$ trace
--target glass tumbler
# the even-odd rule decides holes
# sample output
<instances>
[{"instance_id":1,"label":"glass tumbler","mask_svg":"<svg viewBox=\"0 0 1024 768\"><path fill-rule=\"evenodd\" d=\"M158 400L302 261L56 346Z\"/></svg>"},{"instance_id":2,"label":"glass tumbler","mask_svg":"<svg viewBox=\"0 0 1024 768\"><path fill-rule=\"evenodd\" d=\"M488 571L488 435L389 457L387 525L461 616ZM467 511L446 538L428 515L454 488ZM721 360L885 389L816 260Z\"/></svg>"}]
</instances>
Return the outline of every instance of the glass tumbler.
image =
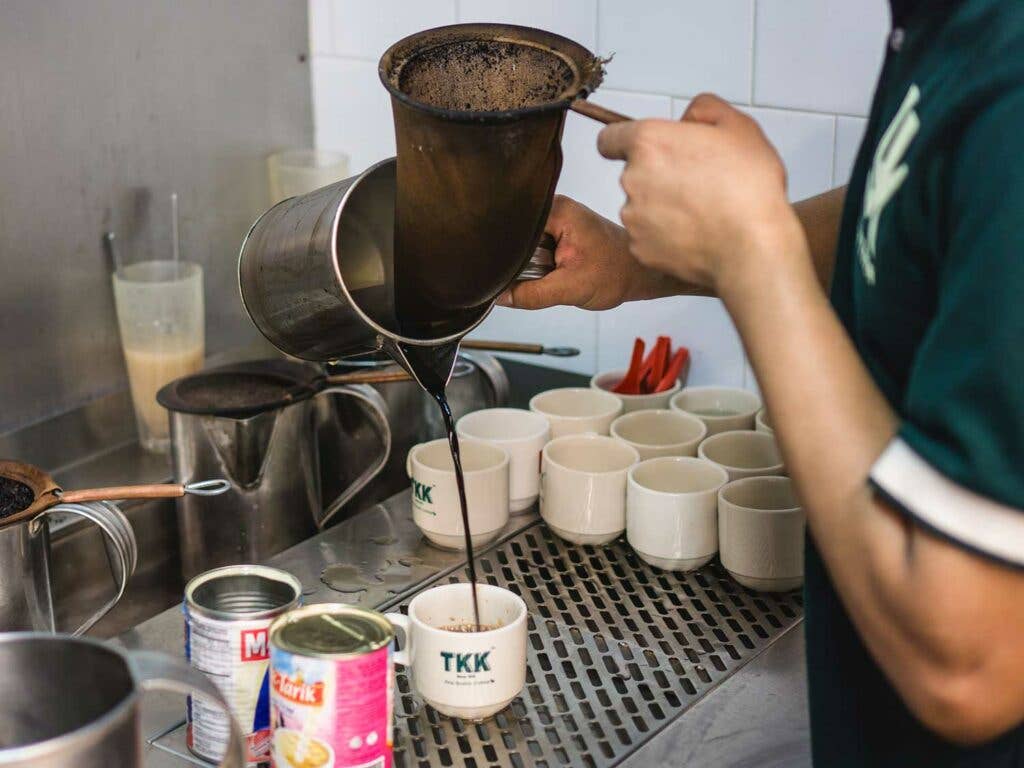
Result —
<instances>
[{"instance_id":1,"label":"glass tumbler","mask_svg":"<svg viewBox=\"0 0 1024 768\"><path fill-rule=\"evenodd\" d=\"M342 153L309 149L292 149L270 155L266 160L272 205L288 198L308 193L342 180L349 176L349 157Z\"/></svg>"},{"instance_id":2,"label":"glass tumbler","mask_svg":"<svg viewBox=\"0 0 1024 768\"><path fill-rule=\"evenodd\" d=\"M167 452L169 448L169 421L167 413L156 401L156 393L165 383L201 370L204 358L204 306L202 268L196 263L161 260L139 262L119 268L113 275L114 296L122 344L141 444L149 451Z\"/></svg>"}]
</instances>

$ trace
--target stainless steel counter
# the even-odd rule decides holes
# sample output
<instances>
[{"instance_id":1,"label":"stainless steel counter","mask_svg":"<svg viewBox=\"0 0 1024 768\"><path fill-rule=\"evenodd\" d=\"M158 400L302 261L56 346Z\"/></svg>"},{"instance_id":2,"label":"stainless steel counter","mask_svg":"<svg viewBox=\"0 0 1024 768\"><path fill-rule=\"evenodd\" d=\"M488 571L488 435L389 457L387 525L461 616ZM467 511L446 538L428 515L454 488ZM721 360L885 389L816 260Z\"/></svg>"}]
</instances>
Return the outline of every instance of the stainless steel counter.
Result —
<instances>
[{"instance_id":1,"label":"stainless steel counter","mask_svg":"<svg viewBox=\"0 0 1024 768\"><path fill-rule=\"evenodd\" d=\"M530 610L529 668L525 692L508 710L482 725L446 719L419 702L399 669L396 711L396 766L608 766L612 765L785 766L810 764L799 597L755 595L736 585L714 564L686 576L659 571L639 561L623 541L601 548L570 546L551 534L535 514L514 518L502 536L479 554L481 578L521 593ZM400 610L412 595L433 582L464 580L464 556L427 545L411 521L409 495L406 491L273 558L270 563L294 573L303 583L305 602L340 602ZM147 702L143 727L149 741L148 766L204 765L184 749L182 701L160 696ZM125 646L182 654L181 613L174 607L116 638Z\"/></svg>"}]
</instances>

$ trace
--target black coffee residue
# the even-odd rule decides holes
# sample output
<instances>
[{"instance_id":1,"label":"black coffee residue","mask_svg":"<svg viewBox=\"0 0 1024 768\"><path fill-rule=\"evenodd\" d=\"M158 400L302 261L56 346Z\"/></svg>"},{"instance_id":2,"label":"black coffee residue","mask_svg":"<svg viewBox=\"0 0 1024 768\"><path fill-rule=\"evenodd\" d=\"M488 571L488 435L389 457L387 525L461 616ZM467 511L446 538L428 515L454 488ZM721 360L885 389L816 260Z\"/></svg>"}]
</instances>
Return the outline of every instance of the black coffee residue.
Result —
<instances>
[{"instance_id":1,"label":"black coffee residue","mask_svg":"<svg viewBox=\"0 0 1024 768\"><path fill-rule=\"evenodd\" d=\"M504 111L557 101L574 82L574 74L569 64L553 52L529 45L493 40L464 40L428 49L406 62L399 73L398 86L400 90L418 101L443 109L463 111Z\"/></svg>"},{"instance_id":2,"label":"black coffee residue","mask_svg":"<svg viewBox=\"0 0 1024 768\"><path fill-rule=\"evenodd\" d=\"M13 479L0 476L0 520L25 509L34 501L34 494L30 486Z\"/></svg>"},{"instance_id":3,"label":"black coffee residue","mask_svg":"<svg viewBox=\"0 0 1024 768\"><path fill-rule=\"evenodd\" d=\"M244 372L215 372L191 377L177 386L177 395L188 410L215 413L219 411L258 410L278 403L289 398L293 382L276 376Z\"/></svg>"}]
</instances>

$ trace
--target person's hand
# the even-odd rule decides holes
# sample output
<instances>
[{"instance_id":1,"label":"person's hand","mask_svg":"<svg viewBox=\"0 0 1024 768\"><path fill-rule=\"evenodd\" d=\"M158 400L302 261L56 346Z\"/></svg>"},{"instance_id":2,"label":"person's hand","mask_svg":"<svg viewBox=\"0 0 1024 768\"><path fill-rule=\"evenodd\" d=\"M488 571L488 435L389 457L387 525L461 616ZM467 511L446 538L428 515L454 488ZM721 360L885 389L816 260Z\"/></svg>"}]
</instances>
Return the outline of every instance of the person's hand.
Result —
<instances>
[{"instance_id":1,"label":"person's hand","mask_svg":"<svg viewBox=\"0 0 1024 768\"><path fill-rule=\"evenodd\" d=\"M700 95L692 101L682 121L646 120L619 123L604 127L598 138L598 149L605 157L627 161L620 182L628 198L620 214L629 236L629 251L641 264L718 293L731 280L743 274L750 259L763 259L765 254L787 249L788 238L802 237L802 230L787 201L785 171L778 155L753 119L713 95Z\"/></svg>"},{"instance_id":2,"label":"person's hand","mask_svg":"<svg viewBox=\"0 0 1024 768\"><path fill-rule=\"evenodd\" d=\"M556 269L542 279L515 283L498 301L499 305L528 309L538 309L558 305L570 305L592 310L610 309L626 301L669 295L681 290L675 281L640 265L630 254L627 234L622 227L604 218L580 203L560 195L555 197L545 229L557 242L555 253Z\"/></svg>"}]
</instances>

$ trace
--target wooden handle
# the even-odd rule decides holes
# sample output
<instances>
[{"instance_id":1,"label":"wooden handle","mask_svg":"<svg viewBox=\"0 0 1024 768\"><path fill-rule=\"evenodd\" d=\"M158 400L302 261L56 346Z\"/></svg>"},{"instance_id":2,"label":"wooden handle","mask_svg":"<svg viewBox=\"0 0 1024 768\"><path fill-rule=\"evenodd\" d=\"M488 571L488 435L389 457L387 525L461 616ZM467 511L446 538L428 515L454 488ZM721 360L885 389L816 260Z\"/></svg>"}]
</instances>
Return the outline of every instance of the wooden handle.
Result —
<instances>
[{"instance_id":1,"label":"wooden handle","mask_svg":"<svg viewBox=\"0 0 1024 768\"><path fill-rule=\"evenodd\" d=\"M570 109L580 114L602 123L609 124L628 121L632 120L632 118L588 101L581 98L577 98L570 105Z\"/></svg>"},{"instance_id":2,"label":"wooden handle","mask_svg":"<svg viewBox=\"0 0 1024 768\"><path fill-rule=\"evenodd\" d=\"M544 354L545 348L542 344L538 344L520 343L484 340L468 340L464 339L459 346L465 349L474 349L478 350L530 354Z\"/></svg>"},{"instance_id":3,"label":"wooden handle","mask_svg":"<svg viewBox=\"0 0 1024 768\"><path fill-rule=\"evenodd\" d=\"M326 377L326 382L331 385L358 384L371 384L408 381L413 379L405 370L377 371L371 370L332 375Z\"/></svg>"},{"instance_id":4,"label":"wooden handle","mask_svg":"<svg viewBox=\"0 0 1024 768\"><path fill-rule=\"evenodd\" d=\"M180 484L152 484L148 485L120 486L60 492L59 502L75 503L92 501L113 500L138 499L175 498L185 495L184 486Z\"/></svg>"}]
</instances>

